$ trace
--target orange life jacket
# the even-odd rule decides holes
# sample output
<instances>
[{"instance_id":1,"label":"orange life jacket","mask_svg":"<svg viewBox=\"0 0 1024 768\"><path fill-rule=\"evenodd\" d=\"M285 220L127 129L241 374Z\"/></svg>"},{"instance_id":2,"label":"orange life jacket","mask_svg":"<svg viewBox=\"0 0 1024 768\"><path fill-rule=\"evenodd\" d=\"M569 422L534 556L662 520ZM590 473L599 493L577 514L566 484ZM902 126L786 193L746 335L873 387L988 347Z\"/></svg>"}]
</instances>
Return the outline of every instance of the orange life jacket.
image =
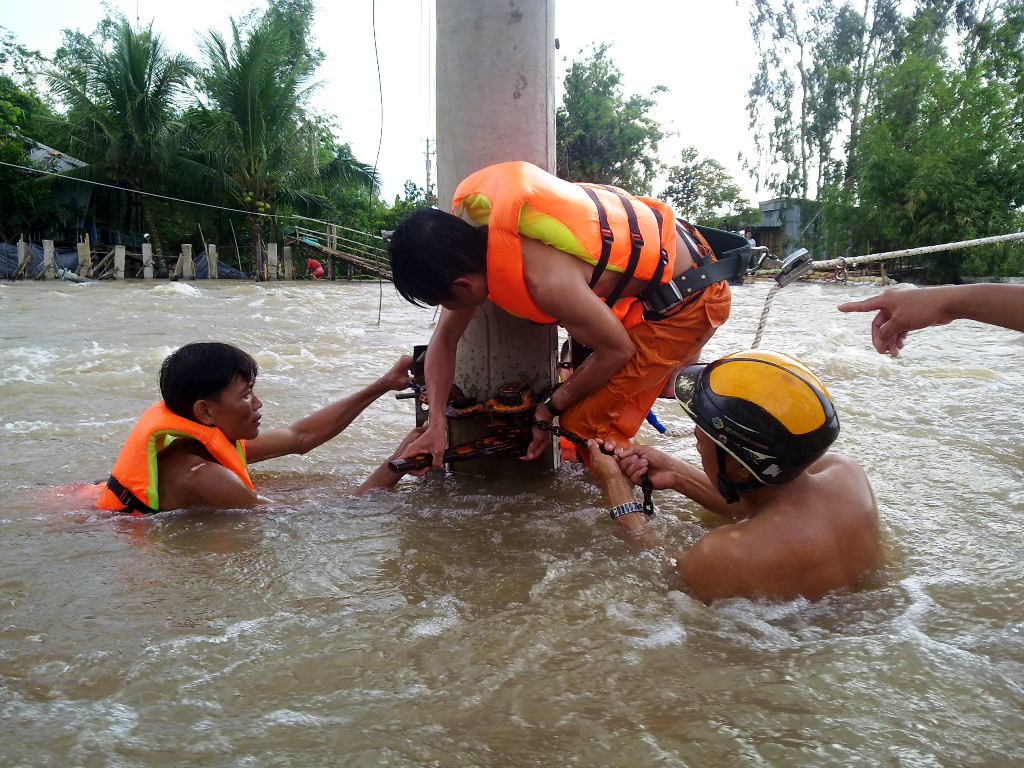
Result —
<instances>
[{"instance_id":1,"label":"orange life jacket","mask_svg":"<svg viewBox=\"0 0 1024 768\"><path fill-rule=\"evenodd\" d=\"M251 489L255 490L247 471L244 440L232 445L220 430L181 417L171 412L161 400L146 410L133 428L119 454L109 479L101 491L96 503L99 508L118 511L129 509L135 514L159 511L158 476L157 453L177 438L199 440L217 462L234 472Z\"/></svg>"},{"instance_id":2,"label":"orange life jacket","mask_svg":"<svg viewBox=\"0 0 1024 768\"><path fill-rule=\"evenodd\" d=\"M538 307L528 290L523 272L522 236L533 237L596 266L590 284L592 288L605 269L620 272L621 278L605 301L628 329L643 321L641 297L621 297L631 277L649 281L651 290L672 280L677 234L672 207L653 198L635 197L615 187L566 182L529 163L518 161L491 165L462 180L454 194L452 212L460 217L464 212L477 223L488 225L487 273L489 298L508 312L543 324L557 321ZM699 235L694 235L698 243L705 245Z\"/></svg>"}]
</instances>

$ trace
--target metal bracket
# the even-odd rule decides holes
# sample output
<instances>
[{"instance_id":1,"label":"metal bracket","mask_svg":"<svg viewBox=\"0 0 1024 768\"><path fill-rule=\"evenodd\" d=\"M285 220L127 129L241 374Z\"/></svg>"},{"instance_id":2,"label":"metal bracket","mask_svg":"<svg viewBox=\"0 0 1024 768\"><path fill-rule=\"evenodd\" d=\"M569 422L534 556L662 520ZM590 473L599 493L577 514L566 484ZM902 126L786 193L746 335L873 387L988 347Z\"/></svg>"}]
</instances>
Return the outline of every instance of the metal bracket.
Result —
<instances>
[{"instance_id":1,"label":"metal bracket","mask_svg":"<svg viewBox=\"0 0 1024 768\"><path fill-rule=\"evenodd\" d=\"M801 248L787 256L783 262L780 270L775 279L779 287L784 287L809 273L813 267L813 262L809 251L805 248Z\"/></svg>"}]
</instances>

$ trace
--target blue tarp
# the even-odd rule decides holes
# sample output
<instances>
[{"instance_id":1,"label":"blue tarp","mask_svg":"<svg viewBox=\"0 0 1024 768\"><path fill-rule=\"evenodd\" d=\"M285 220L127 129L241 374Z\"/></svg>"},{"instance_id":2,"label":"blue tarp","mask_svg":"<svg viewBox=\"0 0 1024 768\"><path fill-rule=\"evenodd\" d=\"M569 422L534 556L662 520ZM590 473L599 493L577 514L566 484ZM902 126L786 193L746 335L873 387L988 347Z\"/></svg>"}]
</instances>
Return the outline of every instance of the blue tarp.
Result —
<instances>
[{"instance_id":1,"label":"blue tarp","mask_svg":"<svg viewBox=\"0 0 1024 768\"><path fill-rule=\"evenodd\" d=\"M0 278L8 278L18 269L17 244L0 243ZM42 272L43 266L43 250L41 246L28 242L27 247L29 264L25 273L26 278L34 278ZM77 270L78 260L77 249L55 249L54 258L55 266L73 270Z\"/></svg>"},{"instance_id":2,"label":"blue tarp","mask_svg":"<svg viewBox=\"0 0 1024 768\"><path fill-rule=\"evenodd\" d=\"M18 268L17 244L0 243L0 278L10 278ZM42 246L28 242L27 247L29 264L24 274L27 279L33 279L41 274L43 267L43 251ZM54 254L55 267L61 267L77 272L78 264L77 249L70 248L56 248ZM229 279L251 279L253 275L239 270L222 261L218 261L218 278ZM193 261L196 279L206 279L210 273L205 249ZM166 279L167 275L165 272L159 279ZM133 262L129 258L129 265ZM173 260L170 266L173 268Z\"/></svg>"}]
</instances>

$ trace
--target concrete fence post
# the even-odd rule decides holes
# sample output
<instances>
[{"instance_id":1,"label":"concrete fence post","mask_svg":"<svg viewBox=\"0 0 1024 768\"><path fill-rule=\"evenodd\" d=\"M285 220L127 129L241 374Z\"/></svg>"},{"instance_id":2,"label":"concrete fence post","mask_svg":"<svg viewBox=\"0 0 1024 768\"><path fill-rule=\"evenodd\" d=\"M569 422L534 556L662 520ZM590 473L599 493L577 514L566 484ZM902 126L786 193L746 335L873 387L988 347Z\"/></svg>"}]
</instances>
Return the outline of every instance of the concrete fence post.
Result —
<instances>
[{"instance_id":1,"label":"concrete fence post","mask_svg":"<svg viewBox=\"0 0 1024 768\"><path fill-rule=\"evenodd\" d=\"M124 245L116 245L114 249L114 280L125 280L125 272L126 250Z\"/></svg>"},{"instance_id":2,"label":"concrete fence post","mask_svg":"<svg viewBox=\"0 0 1024 768\"><path fill-rule=\"evenodd\" d=\"M182 263L181 278L184 280L195 280L195 272L193 260L192 248L192 244L182 244Z\"/></svg>"},{"instance_id":3,"label":"concrete fence post","mask_svg":"<svg viewBox=\"0 0 1024 768\"><path fill-rule=\"evenodd\" d=\"M89 234L85 233L84 241L77 244L78 262L78 268L77 272L80 276L87 277L92 277L91 250L91 246Z\"/></svg>"},{"instance_id":4,"label":"concrete fence post","mask_svg":"<svg viewBox=\"0 0 1024 768\"><path fill-rule=\"evenodd\" d=\"M218 264L219 264L216 244L208 243L206 247L208 267L208 279L219 279Z\"/></svg>"},{"instance_id":5,"label":"concrete fence post","mask_svg":"<svg viewBox=\"0 0 1024 768\"><path fill-rule=\"evenodd\" d=\"M268 280L275 281L279 279L278 266L278 246L277 242L267 243L268 276Z\"/></svg>"},{"instance_id":6,"label":"concrete fence post","mask_svg":"<svg viewBox=\"0 0 1024 768\"><path fill-rule=\"evenodd\" d=\"M286 280L293 280L295 277L294 273L293 250L291 246L284 246L282 254L283 258L284 278Z\"/></svg>"},{"instance_id":7,"label":"concrete fence post","mask_svg":"<svg viewBox=\"0 0 1024 768\"><path fill-rule=\"evenodd\" d=\"M54 244L52 240L43 240L43 280L55 279L54 264Z\"/></svg>"},{"instance_id":8,"label":"concrete fence post","mask_svg":"<svg viewBox=\"0 0 1024 768\"><path fill-rule=\"evenodd\" d=\"M23 234L17 242L17 270L24 277L27 272L28 266L23 266L28 259L28 249Z\"/></svg>"},{"instance_id":9,"label":"concrete fence post","mask_svg":"<svg viewBox=\"0 0 1024 768\"><path fill-rule=\"evenodd\" d=\"M144 279L153 279L154 273L152 246L150 243L143 243L142 248L143 276Z\"/></svg>"}]
</instances>

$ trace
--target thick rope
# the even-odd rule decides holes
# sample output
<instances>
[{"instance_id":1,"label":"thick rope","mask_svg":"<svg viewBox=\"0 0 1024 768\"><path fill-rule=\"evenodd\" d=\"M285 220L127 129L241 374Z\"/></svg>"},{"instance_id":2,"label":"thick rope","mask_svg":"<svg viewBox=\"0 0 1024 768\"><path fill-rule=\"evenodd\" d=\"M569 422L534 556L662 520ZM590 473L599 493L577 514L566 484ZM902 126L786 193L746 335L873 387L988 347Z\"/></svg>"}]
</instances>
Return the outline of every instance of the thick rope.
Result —
<instances>
[{"instance_id":1,"label":"thick rope","mask_svg":"<svg viewBox=\"0 0 1024 768\"><path fill-rule=\"evenodd\" d=\"M879 261L907 256L911 256L969 247L989 243L993 243L1024 239L1024 232L1010 234L936 245L918 247L895 251L846 258L842 257L826 260L813 262L814 268L818 270L840 268L846 268L860 264Z\"/></svg>"},{"instance_id":2,"label":"thick rope","mask_svg":"<svg viewBox=\"0 0 1024 768\"><path fill-rule=\"evenodd\" d=\"M768 317L771 304L775 296L783 286L775 283L767 294L763 310L756 333L755 338L750 348L755 349L759 347L762 336Z\"/></svg>"}]
</instances>

